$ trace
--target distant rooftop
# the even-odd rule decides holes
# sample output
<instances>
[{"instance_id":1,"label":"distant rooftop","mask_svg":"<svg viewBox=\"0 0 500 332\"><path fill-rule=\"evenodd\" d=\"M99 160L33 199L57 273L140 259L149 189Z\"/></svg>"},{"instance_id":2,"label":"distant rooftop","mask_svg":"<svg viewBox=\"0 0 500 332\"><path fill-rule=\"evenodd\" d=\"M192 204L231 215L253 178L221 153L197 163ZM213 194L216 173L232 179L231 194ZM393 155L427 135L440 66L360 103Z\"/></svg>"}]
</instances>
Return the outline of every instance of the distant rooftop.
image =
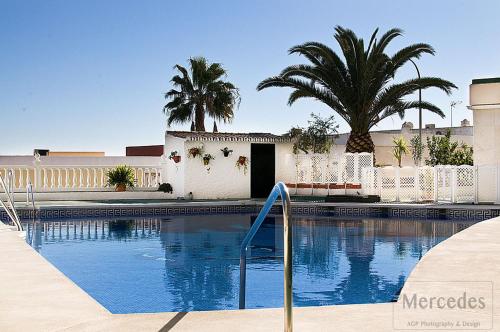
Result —
<instances>
[{"instance_id":1,"label":"distant rooftop","mask_svg":"<svg viewBox=\"0 0 500 332\"><path fill-rule=\"evenodd\" d=\"M180 131L167 131L167 135L194 141L231 141L254 142L289 142L290 140L287 136L277 135L269 133L232 133L224 132L226 133L219 132L215 133L211 132L202 132Z\"/></svg>"},{"instance_id":2,"label":"distant rooftop","mask_svg":"<svg viewBox=\"0 0 500 332\"><path fill-rule=\"evenodd\" d=\"M490 78L474 79L472 80L472 84L479 84L496 83L500 83L500 77L495 77L497 78Z\"/></svg>"}]
</instances>

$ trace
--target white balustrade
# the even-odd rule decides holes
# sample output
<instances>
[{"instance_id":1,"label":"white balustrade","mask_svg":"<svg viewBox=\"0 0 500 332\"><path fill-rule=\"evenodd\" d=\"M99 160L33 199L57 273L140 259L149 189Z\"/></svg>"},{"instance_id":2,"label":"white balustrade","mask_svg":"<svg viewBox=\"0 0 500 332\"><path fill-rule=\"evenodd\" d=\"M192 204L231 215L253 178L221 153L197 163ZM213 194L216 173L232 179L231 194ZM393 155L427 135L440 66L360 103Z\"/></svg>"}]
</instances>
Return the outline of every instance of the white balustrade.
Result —
<instances>
[{"instance_id":1,"label":"white balustrade","mask_svg":"<svg viewBox=\"0 0 500 332\"><path fill-rule=\"evenodd\" d=\"M116 167L115 165L105 166L84 166L80 165L76 166L43 166L39 165L31 166L14 166L2 165L0 168L0 175L4 177L11 170L13 174L13 189L17 192L24 192L30 181L35 191L40 192L75 191L110 191L115 189L107 186L108 177L106 173ZM134 182L136 189L143 190L157 190L161 177L161 167L159 166L129 166L133 169L134 175Z\"/></svg>"}]
</instances>

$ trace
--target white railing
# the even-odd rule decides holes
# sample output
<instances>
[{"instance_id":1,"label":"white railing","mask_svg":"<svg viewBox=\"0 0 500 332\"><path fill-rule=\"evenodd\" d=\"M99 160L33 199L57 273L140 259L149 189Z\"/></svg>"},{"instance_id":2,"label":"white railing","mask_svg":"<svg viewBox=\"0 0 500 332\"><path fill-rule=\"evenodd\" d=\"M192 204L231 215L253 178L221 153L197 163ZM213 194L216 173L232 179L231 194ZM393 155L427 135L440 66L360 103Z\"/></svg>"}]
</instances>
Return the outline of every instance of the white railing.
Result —
<instances>
[{"instance_id":1,"label":"white railing","mask_svg":"<svg viewBox=\"0 0 500 332\"><path fill-rule=\"evenodd\" d=\"M45 166L14 166L2 165L0 168L0 175L5 176L10 170L13 174L13 190L16 192L24 192L31 181L34 191L39 192L78 191L105 191L115 189L107 186L108 177L106 173L116 167L116 165L103 166L99 165L88 166L84 165L73 166L63 165L59 166L55 165ZM130 166L134 172L134 181L136 189L145 190L152 190L157 189L161 179L162 168L159 166Z\"/></svg>"},{"instance_id":2,"label":"white railing","mask_svg":"<svg viewBox=\"0 0 500 332\"><path fill-rule=\"evenodd\" d=\"M379 195L382 202L427 202L472 203L500 203L500 166L468 166L464 166L406 167L366 167L363 172L362 187L364 194Z\"/></svg>"},{"instance_id":3,"label":"white railing","mask_svg":"<svg viewBox=\"0 0 500 332\"><path fill-rule=\"evenodd\" d=\"M356 184L360 184L361 182L363 171L366 167L373 167L373 154L369 153L346 153L342 154L302 154L296 155L296 184L328 184L332 183L337 184L345 183Z\"/></svg>"}]
</instances>

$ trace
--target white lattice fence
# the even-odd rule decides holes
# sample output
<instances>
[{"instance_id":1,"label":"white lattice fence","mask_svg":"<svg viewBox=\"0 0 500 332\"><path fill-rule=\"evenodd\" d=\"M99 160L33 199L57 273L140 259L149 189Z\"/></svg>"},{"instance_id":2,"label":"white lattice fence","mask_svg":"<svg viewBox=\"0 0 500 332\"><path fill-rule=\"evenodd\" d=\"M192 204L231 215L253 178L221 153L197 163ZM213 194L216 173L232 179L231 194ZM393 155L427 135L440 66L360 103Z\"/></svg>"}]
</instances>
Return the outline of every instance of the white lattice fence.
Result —
<instances>
[{"instance_id":1,"label":"white lattice fence","mask_svg":"<svg viewBox=\"0 0 500 332\"><path fill-rule=\"evenodd\" d=\"M373 155L369 153L362 153L358 154L346 153L342 155L326 154L300 154L296 156L296 183L317 183L321 184L334 183L346 183L357 184L361 183L364 168L373 167Z\"/></svg>"},{"instance_id":2,"label":"white lattice fence","mask_svg":"<svg viewBox=\"0 0 500 332\"><path fill-rule=\"evenodd\" d=\"M434 168L428 166L418 167L418 196L417 201L435 201L435 175Z\"/></svg>"},{"instance_id":3,"label":"white lattice fence","mask_svg":"<svg viewBox=\"0 0 500 332\"><path fill-rule=\"evenodd\" d=\"M398 200L402 202L412 202L417 201L419 196L420 196L418 192L419 188L418 181L418 168L412 167L404 167L400 168L396 168L396 172L399 172L399 191L398 189L399 198Z\"/></svg>"},{"instance_id":4,"label":"white lattice fence","mask_svg":"<svg viewBox=\"0 0 500 332\"><path fill-rule=\"evenodd\" d=\"M396 167L391 166L379 168L366 168L363 172L363 176L362 187L365 194L369 194L380 195L381 201L388 202L402 202L433 201L457 203L470 203L478 201L476 194L480 188L481 182L476 183L477 174L483 174L483 182L485 182L485 174L490 175L490 182L494 183L498 182L496 175L491 174L491 170L483 170L476 174L477 168L473 166L452 166L422 167ZM489 191L486 197L480 197L479 201L491 197L498 197L492 194L496 190L497 186L489 185Z\"/></svg>"},{"instance_id":5,"label":"white lattice fence","mask_svg":"<svg viewBox=\"0 0 500 332\"><path fill-rule=\"evenodd\" d=\"M344 181L344 171L342 168L342 160L341 156L337 155L329 155L326 161L327 166L326 169L327 169L326 174L326 179L325 179L327 183L343 183Z\"/></svg>"},{"instance_id":6,"label":"white lattice fence","mask_svg":"<svg viewBox=\"0 0 500 332\"><path fill-rule=\"evenodd\" d=\"M387 202L397 201L398 197L398 186L399 186L395 167L385 167L380 169L380 196L382 201Z\"/></svg>"},{"instance_id":7,"label":"white lattice fence","mask_svg":"<svg viewBox=\"0 0 500 332\"><path fill-rule=\"evenodd\" d=\"M437 201L444 202L452 202L452 167L448 166L436 166L436 171L437 193Z\"/></svg>"},{"instance_id":8,"label":"white lattice fence","mask_svg":"<svg viewBox=\"0 0 500 332\"><path fill-rule=\"evenodd\" d=\"M474 202L475 200L476 189L475 186L475 166L461 166L454 169L454 174L453 176L455 181L454 192L454 202L460 203L461 202Z\"/></svg>"},{"instance_id":9,"label":"white lattice fence","mask_svg":"<svg viewBox=\"0 0 500 332\"><path fill-rule=\"evenodd\" d=\"M311 158L300 155L301 156L297 156L296 161L296 182L299 183L312 183L312 165Z\"/></svg>"}]
</instances>

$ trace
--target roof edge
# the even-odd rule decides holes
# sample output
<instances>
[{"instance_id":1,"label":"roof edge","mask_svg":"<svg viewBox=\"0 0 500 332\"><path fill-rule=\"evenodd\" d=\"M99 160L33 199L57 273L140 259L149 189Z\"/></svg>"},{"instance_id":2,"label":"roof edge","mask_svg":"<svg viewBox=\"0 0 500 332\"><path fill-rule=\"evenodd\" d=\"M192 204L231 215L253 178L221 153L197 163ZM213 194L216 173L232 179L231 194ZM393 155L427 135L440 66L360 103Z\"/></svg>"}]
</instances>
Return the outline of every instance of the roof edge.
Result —
<instances>
[{"instance_id":1,"label":"roof edge","mask_svg":"<svg viewBox=\"0 0 500 332\"><path fill-rule=\"evenodd\" d=\"M472 80L472 84L483 84L496 83L500 83L500 77L494 77L492 78L488 78L474 79Z\"/></svg>"}]
</instances>

